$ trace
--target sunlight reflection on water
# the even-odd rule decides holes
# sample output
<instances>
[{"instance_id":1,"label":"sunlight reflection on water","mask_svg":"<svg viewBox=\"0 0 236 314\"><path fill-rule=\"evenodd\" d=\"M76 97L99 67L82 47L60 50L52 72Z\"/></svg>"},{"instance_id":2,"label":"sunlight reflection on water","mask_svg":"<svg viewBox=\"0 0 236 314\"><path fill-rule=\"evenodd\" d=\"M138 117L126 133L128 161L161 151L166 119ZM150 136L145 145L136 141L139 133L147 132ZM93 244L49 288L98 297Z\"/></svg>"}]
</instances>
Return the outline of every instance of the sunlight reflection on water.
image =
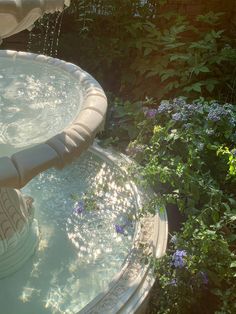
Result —
<instances>
[{"instance_id":1,"label":"sunlight reflection on water","mask_svg":"<svg viewBox=\"0 0 236 314\"><path fill-rule=\"evenodd\" d=\"M61 171L52 169L33 179L28 185L23 192L33 197L35 201L36 214L41 230L41 238L37 253L20 271L0 281L0 302L5 314L17 313L22 314L76 313L105 288L112 278L121 268L123 262L131 248L135 227L136 200L132 189L126 178L113 166L105 162L91 153L86 153L80 159ZM84 211L77 213L74 209L77 202L84 200ZM116 232L115 224L123 225L126 234L120 234Z\"/></svg>"}]
</instances>

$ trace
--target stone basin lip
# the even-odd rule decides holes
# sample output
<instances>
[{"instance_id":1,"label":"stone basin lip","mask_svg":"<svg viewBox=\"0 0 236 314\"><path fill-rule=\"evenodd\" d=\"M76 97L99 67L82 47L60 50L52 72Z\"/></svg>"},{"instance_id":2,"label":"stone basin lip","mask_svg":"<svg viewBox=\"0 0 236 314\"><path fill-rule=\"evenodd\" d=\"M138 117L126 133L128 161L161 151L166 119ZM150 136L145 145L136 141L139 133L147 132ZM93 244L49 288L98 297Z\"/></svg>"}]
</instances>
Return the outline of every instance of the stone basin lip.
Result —
<instances>
[{"instance_id":1,"label":"stone basin lip","mask_svg":"<svg viewBox=\"0 0 236 314\"><path fill-rule=\"evenodd\" d=\"M109 284L107 288L94 298L91 302L78 312L78 314L116 314L145 313L146 302L150 291L155 281L155 277L152 269L149 263L144 263L143 257L147 256L152 256L158 258L162 257L165 253L167 245L168 233L168 225L167 214L165 209L156 208L156 215L146 214L137 222L132 248L124 262L121 270L115 276ZM129 168L133 161L125 155L116 152L111 149L106 149L102 148L95 142L88 150L97 155L106 161L113 164L128 175ZM131 180L131 185L135 195L136 200L137 210L139 212L148 199L150 200L154 192L150 189L144 189Z\"/></svg>"},{"instance_id":2,"label":"stone basin lip","mask_svg":"<svg viewBox=\"0 0 236 314\"><path fill-rule=\"evenodd\" d=\"M107 99L105 94L99 83L89 74L76 65L59 59L27 52L20 52L8 50L0 50L0 58L9 58L13 60L22 60L44 64L55 67L67 73L80 84L84 91L84 95L80 110L69 125L62 131L45 142L41 143L20 151L14 154L10 157L0 157L0 187L15 188L20 189L35 176L51 167L61 168L78 156L91 145L98 131L101 130L104 124L107 108Z\"/></svg>"}]
</instances>

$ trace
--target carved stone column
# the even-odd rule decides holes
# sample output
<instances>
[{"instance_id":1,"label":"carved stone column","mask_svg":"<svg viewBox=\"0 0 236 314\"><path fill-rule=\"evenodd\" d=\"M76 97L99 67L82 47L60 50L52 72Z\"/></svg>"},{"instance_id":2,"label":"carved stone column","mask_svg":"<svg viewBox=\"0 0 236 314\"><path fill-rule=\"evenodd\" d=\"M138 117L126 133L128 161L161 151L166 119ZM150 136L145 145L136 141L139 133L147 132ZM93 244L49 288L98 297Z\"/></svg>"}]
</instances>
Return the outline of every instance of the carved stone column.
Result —
<instances>
[{"instance_id":1,"label":"carved stone column","mask_svg":"<svg viewBox=\"0 0 236 314\"><path fill-rule=\"evenodd\" d=\"M38 243L39 234L37 222L34 218L33 199L29 197L24 197L19 190L7 188L0 188L0 278L7 276L18 270L31 255L33 255Z\"/></svg>"}]
</instances>

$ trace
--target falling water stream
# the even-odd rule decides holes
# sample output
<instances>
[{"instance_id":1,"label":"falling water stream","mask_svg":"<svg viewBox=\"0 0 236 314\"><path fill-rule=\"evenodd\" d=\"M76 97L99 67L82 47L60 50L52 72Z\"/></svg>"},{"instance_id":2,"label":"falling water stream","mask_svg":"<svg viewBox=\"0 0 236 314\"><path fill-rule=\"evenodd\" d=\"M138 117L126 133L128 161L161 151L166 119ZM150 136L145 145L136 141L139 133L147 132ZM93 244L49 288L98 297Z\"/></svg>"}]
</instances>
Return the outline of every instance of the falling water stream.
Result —
<instances>
[{"instance_id":1,"label":"falling water stream","mask_svg":"<svg viewBox=\"0 0 236 314\"><path fill-rule=\"evenodd\" d=\"M37 22L35 27L30 31L27 46L27 51L30 52L34 51L39 54L47 55L53 57L57 57L58 51L59 41L64 13L64 9L62 12L58 12L53 14L48 14L43 17Z\"/></svg>"}]
</instances>

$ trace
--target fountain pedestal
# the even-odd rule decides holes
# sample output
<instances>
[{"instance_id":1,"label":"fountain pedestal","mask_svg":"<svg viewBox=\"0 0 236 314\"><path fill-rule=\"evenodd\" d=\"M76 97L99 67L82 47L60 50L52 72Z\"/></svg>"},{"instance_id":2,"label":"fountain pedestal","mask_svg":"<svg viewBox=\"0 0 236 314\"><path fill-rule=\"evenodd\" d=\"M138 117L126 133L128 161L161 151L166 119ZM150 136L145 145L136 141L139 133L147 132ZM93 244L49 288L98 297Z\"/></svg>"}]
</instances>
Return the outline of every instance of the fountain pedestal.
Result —
<instances>
[{"instance_id":1,"label":"fountain pedestal","mask_svg":"<svg viewBox=\"0 0 236 314\"><path fill-rule=\"evenodd\" d=\"M38 243L39 234L36 220L34 218L34 212L31 198L24 197L19 190L6 188L0 188L0 278L6 277L20 268L30 256L32 256Z\"/></svg>"},{"instance_id":2,"label":"fountain pedestal","mask_svg":"<svg viewBox=\"0 0 236 314\"><path fill-rule=\"evenodd\" d=\"M38 230L37 223L34 219L32 201L24 197L19 190L4 187L0 184L0 278L7 276L19 269L34 252L38 242ZM63 10L64 5L70 5L70 0L0 0L0 45L3 39L26 29L31 29L35 21L46 13L52 13ZM0 182L7 169L3 166L0 173Z\"/></svg>"}]
</instances>

